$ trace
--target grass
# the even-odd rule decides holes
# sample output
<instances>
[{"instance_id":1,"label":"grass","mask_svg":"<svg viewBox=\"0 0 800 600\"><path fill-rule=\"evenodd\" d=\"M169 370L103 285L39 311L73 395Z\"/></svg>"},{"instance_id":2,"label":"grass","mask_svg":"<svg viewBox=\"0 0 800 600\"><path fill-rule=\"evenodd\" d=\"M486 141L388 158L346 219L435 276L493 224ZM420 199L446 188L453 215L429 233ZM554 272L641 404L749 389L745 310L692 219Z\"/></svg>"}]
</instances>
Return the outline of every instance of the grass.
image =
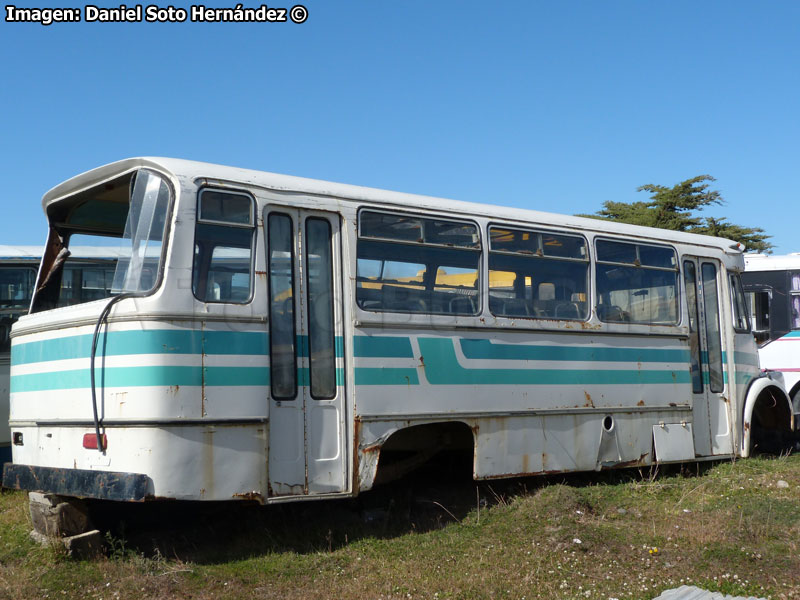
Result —
<instances>
[{"instance_id":1,"label":"grass","mask_svg":"<svg viewBox=\"0 0 800 600\"><path fill-rule=\"evenodd\" d=\"M95 511L108 525L109 556L92 561L69 560L57 547L41 548L28 539L27 500L23 493L5 492L0 495L0 598L136 598L242 598L476 599L481 598L542 598L649 599L684 583L727 594L800 600L800 455L690 466L653 476L633 470L485 483L416 478L378 489L351 501L305 503L268 507L176 504Z\"/></svg>"}]
</instances>

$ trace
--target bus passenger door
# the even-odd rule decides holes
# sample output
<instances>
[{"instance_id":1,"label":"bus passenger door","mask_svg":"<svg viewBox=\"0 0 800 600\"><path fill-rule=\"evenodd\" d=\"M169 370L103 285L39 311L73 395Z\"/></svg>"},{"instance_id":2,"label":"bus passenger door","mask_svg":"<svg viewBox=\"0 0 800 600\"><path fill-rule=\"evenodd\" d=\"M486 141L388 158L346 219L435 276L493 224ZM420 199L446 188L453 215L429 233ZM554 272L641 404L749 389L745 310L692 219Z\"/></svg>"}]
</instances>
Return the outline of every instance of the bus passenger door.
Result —
<instances>
[{"instance_id":1,"label":"bus passenger door","mask_svg":"<svg viewBox=\"0 0 800 600\"><path fill-rule=\"evenodd\" d=\"M725 382L723 337L721 333L720 290L719 277L720 265L717 260L686 257L683 264L684 278L689 316L690 334L691 370L693 393L693 411L695 442L695 452L698 457L732 453L733 449L726 397L727 386Z\"/></svg>"},{"instance_id":2,"label":"bus passenger door","mask_svg":"<svg viewBox=\"0 0 800 600\"><path fill-rule=\"evenodd\" d=\"M269 343L270 361L268 464L269 497L300 496L342 492L347 490L347 448L345 444L345 390L343 368L340 219L338 214L269 205L263 213L267 254Z\"/></svg>"}]
</instances>

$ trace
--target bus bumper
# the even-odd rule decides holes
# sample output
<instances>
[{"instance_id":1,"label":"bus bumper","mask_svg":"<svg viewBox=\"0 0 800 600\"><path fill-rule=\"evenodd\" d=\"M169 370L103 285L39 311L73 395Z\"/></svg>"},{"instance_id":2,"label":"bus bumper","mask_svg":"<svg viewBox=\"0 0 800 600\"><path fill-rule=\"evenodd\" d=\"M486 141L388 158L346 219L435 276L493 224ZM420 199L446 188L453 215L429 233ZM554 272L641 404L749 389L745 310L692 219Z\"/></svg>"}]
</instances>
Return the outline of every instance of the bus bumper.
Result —
<instances>
[{"instance_id":1,"label":"bus bumper","mask_svg":"<svg viewBox=\"0 0 800 600\"><path fill-rule=\"evenodd\" d=\"M50 493L64 496L121 501L142 501L147 498L150 481L148 476L142 474L47 467L6 463L4 467L2 484L4 488Z\"/></svg>"}]
</instances>

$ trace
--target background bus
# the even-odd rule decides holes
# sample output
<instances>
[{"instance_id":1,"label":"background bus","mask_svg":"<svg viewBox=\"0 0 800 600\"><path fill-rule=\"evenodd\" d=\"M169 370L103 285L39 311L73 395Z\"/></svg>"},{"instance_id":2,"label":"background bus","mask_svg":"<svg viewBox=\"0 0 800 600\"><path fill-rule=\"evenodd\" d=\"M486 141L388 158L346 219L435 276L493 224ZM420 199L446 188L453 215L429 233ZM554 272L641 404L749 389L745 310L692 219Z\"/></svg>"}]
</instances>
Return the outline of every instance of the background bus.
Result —
<instances>
[{"instance_id":1,"label":"background bus","mask_svg":"<svg viewBox=\"0 0 800 600\"><path fill-rule=\"evenodd\" d=\"M42 253L42 246L18 246L0 245L0 463L11 461L11 434L8 426L11 331L12 325L23 315L28 313ZM114 248L93 247L76 245L70 249L72 254L67 258L61 283L59 306L75 304L109 296L118 250Z\"/></svg>"},{"instance_id":2,"label":"background bus","mask_svg":"<svg viewBox=\"0 0 800 600\"><path fill-rule=\"evenodd\" d=\"M760 367L783 373L785 386L792 399L796 417L800 417L800 252L781 256L757 255L745 255L746 270L742 277L753 321L753 329L759 344Z\"/></svg>"}]
</instances>

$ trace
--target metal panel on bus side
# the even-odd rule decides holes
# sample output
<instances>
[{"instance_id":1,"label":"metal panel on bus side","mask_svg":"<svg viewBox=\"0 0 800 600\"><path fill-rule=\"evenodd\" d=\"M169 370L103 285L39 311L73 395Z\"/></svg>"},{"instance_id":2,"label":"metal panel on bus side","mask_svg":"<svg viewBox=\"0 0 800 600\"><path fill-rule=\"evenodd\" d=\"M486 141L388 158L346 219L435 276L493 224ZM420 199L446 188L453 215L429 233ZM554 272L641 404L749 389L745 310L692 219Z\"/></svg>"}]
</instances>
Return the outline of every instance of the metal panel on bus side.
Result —
<instances>
[{"instance_id":1,"label":"metal panel on bus side","mask_svg":"<svg viewBox=\"0 0 800 600\"><path fill-rule=\"evenodd\" d=\"M671 462L689 460L693 460L695 456L693 441L693 435L691 423L664 423L652 426L655 453L657 462Z\"/></svg>"}]
</instances>

